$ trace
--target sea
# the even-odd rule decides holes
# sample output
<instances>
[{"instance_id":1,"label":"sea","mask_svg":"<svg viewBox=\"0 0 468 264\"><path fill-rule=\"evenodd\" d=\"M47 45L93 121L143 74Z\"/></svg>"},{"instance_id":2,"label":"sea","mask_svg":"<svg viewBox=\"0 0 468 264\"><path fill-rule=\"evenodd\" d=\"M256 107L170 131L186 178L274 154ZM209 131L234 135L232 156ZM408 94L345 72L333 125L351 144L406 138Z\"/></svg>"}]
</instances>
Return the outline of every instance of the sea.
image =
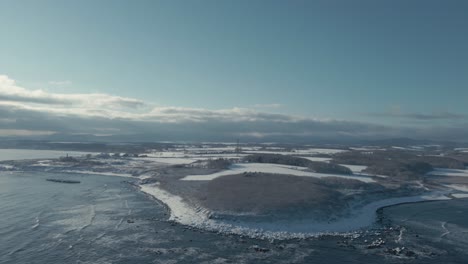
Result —
<instances>
[{"instance_id":1,"label":"sea","mask_svg":"<svg viewBox=\"0 0 468 264\"><path fill-rule=\"evenodd\" d=\"M381 209L375 226L350 235L330 235L304 239L282 240L261 240L235 235L223 234L195 229L168 221L170 212L164 204L141 192L135 185L136 179L109 176L36 172L11 172L5 171L0 173L0 263L198 263L468 263L468 199L399 205ZM63 179L80 181L80 184L68 184L49 181L45 179ZM382 239L386 243L370 249L370 243Z\"/></svg>"}]
</instances>

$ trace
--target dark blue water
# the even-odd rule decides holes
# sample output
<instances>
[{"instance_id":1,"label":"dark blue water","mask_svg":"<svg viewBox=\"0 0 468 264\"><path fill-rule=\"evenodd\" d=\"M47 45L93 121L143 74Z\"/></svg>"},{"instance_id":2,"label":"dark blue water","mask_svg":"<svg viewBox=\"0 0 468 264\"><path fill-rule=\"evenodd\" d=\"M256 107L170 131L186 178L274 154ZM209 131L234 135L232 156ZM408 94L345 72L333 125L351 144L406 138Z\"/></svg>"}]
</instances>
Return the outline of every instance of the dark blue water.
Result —
<instances>
[{"instance_id":1,"label":"dark blue water","mask_svg":"<svg viewBox=\"0 0 468 264\"><path fill-rule=\"evenodd\" d=\"M356 239L339 237L324 237L319 239L280 241L262 241L236 236L203 232L168 222L167 210L161 203L143 194L126 182L124 178L84 175L33 173L0 173L0 263L378 263L466 263L468 249L464 232L467 202L459 201L455 206L451 203L417 206L405 205L401 210L397 207L389 208L394 219L386 219L396 225L406 225L402 242L397 246L404 246L419 250L432 250L435 254L427 257L407 258L391 256L385 253L385 248L366 250L366 240L382 236L392 244L399 232L369 236ZM67 184L48 182L45 178L61 178L79 180L81 184ZM444 227L455 232L441 236L442 222L449 222ZM435 208L438 219L425 221L435 217L430 211ZM422 208L420 214L414 214L414 208Z\"/></svg>"},{"instance_id":2,"label":"dark blue water","mask_svg":"<svg viewBox=\"0 0 468 264\"><path fill-rule=\"evenodd\" d=\"M152 239L145 233L132 231L138 228L164 216L164 210L158 210L158 204L154 201L149 200L133 190L131 186L121 182L122 178L118 178L80 175L64 175L37 173L20 173L8 174L2 173L0 177L0 210L1 214L0 227L0 254L0 263L58 263L84 261L99 263L113 262L120 253L122 247L142 239ZM46 181L45 178L55 178L79 180L82 184L65 184ZM131 224L127 220L136 222Z\"/></svg>"}]
</instances>

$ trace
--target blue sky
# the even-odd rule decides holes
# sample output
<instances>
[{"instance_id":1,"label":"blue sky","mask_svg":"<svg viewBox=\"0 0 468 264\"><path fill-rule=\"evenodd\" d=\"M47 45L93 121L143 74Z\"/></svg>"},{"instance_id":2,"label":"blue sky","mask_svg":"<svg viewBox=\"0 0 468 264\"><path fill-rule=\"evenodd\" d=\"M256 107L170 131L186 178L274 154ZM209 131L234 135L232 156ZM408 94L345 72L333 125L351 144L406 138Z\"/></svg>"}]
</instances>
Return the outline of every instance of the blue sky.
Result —
<instances>
[{"instance_id":1,"label":"blue sky","mask_svg":"<svg viewBox=\"0 0 468 264\"><path fill-rule=\"evenodd\" d=\"M40 90L52 94L104 94L144 101L148 109L155 107L195 108L210 111L239 108L260 112L325 120L335 120L383 125L394 127L401 126L464 128L468 120L468 1L378 1L337 1L118 1L11 1L1 0L0 5L0 73L15 81L15 85L31 91Z\"/></svg>"}]
</instances>

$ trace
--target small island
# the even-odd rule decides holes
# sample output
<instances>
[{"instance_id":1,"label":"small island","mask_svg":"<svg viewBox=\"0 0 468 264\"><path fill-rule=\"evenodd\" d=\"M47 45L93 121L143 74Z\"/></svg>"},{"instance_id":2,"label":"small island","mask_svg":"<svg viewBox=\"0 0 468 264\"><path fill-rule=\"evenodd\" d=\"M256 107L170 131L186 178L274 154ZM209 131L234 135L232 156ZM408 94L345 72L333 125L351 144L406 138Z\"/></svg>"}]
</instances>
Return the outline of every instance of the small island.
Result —
<instances>
[{"instance_id":1,"label":"small island","mask_svg":"<svg viewBox=\"0 0 468 264\"><path fill-rule=\"evenodd\" d=\"M81 183L80 181L72 180L56 179L46 179L46 181L54 182L59 183L73 184L77 184Z\"/></svg>"}]
</instances>

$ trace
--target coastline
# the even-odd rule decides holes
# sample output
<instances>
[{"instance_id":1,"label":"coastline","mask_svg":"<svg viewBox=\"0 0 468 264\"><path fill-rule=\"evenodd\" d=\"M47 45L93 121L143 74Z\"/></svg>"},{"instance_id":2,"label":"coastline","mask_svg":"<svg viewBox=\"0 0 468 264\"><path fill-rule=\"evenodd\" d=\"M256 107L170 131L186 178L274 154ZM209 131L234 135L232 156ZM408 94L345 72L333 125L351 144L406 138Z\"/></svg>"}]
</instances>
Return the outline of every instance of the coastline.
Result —
<instances>
[{"instance_id":1,"label":"coastline","mask_svg":"<svg viewBox=\"0 0 468 264\"><path fill-rule=\"evenodd\" d=\"M299 238L316 237L326 235L347 235L355 233L365 228L377 223L378 211L386 207L395 206L402 204L438 201L445 200L453 199L445 196L448 192L434 192L425 195L411 196L385 199L372 202L354 211L351 216L339 219L330 223L318 222L313 222L306 220L290 221L286 222L282 221L260 222L235 222L210 218L211 212L204 208L195 208L184 201L183 198L172 194L158 186L158 184L145 184L139 186L141 191L151 196L166 205L170 215L169 220L184 225L208 231L226 234L234 234L241 235L253 238L268 239L276 239L281 240Z\"/></svg>"},{"instance_id":2,"label":"coastline","mask_svg":"<svg viewBox=\"0 0 468 264\"><path fill-rule=\"evenodd\" d=\"M28 160L18 161L18 166L5 165L12 168L11 172L21 169L25 171L46 171L50 173L62 173L130 178L136 179L134 186L138 186L140 190L161 202L169 211L169 220L179 224L207 231L226 234L235 234L255 238L283 240L287 239L313 237L328 235L344 235L355 234L377 223L378 211L384 208L402 204L446 200L456 199L457 190L450 186L443 190L429 192L423 195L409 196L409 193L403 193L402 197L382 199L375 201L369 199L360 207L350 208L350 212L346 216L326 215L329 221L312 220L300 216L301 212L295 213L287 220L279 220L272 215L260 220L253 215L251 219L239 218L240 214L235 214L228 218L218 217L217 212L201 207L194 206L184 200L185 195L179 196L175 195L155 183L149 183L161 179L156 167L152 167L156 164L143 162L139 163L132 159L119 160L118 168L113 164L114 160L98 160L106 165L83 167L74 167L74 163L67 164L59 163L54 159L49 159L50 163L57 166L35 166L41 164L41 160L32 161ZM193 175L189 174L180 179L175 178L172 180L183 180ZM291 166L279 166L282 168L291 169ZM466 196L466 192L459 190L460 194ZM206 175L194 175L198 177L206 177ZM98 172L91 171L92 169L101 170Z\"/></svg>"}]
</instances>

